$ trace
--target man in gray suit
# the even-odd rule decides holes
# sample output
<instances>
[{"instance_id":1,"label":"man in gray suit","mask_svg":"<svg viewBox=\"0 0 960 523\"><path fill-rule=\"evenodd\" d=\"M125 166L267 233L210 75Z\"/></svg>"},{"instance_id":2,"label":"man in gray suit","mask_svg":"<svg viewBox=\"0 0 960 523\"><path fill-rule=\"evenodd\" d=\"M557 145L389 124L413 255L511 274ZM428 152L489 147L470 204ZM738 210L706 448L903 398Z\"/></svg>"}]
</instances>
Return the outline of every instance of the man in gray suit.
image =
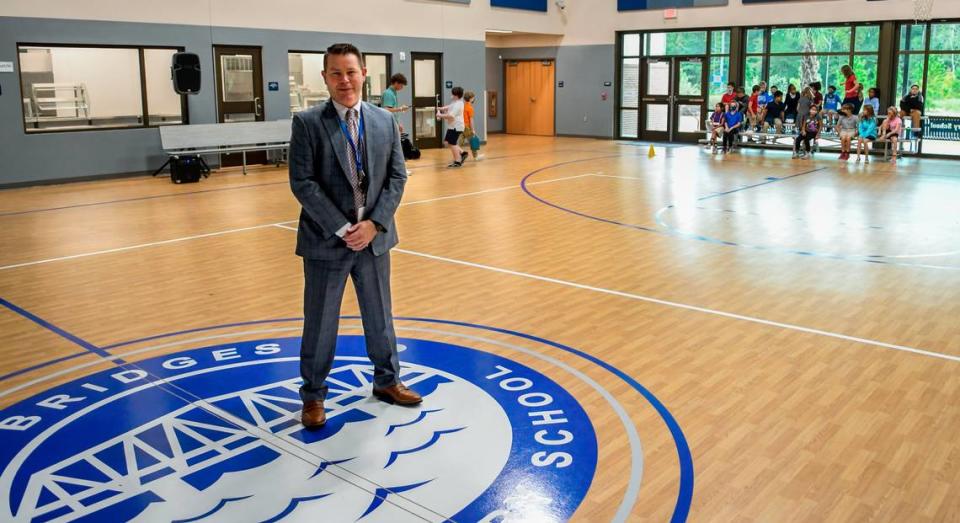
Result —
<instances>
[{"instance_id":1,"label":"man in gray suit","mask_svg":"<svg viewBox=\"0 0 960 523\"><path fill-rule=\"evenodd\" d=\"M407 177L398 129L390 113L360 100L366 72L361 53L352 44L335 44L326 50L323 75L333 99L325 104L294 115L289 153L289 172L292 191L302 206L299 222L296 253L303 258L305 279L304 304L305 319L301 351L301 374L304 381L299 393L303 402L302 423L309 428L321 427L327 422L323 404L327 391L325 381L332 367L337 339L340 310L347 277L352 277L358 298L368 355L375 366L373 394L382 400L401 405L418 405L422 398L399 381L400 368L392 319L389 252L398 242L394 215L400 203Z\"/></svg>"}]
</instances>

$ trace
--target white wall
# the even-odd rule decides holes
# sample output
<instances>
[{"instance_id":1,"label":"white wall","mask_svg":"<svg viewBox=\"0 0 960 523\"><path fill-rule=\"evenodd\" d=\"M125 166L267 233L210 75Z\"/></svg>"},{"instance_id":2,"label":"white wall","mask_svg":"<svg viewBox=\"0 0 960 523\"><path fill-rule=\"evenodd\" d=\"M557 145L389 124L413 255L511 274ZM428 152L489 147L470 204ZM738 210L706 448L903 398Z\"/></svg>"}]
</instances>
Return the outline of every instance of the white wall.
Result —
<instances>
[{"instance_id":1,"label":"white wall","mask_svg":"<svg viewBox=\"0 0 960 523\"><path fill-rule=\"evenodd\" d=\"M12 16L117 21L129 21L317 31L476 40L484 40L485 29L505 29L530 33L563 35L562 45L613 44L616 30L782 24L903 19L913 18L913 0L889 0L874 2L862 0L815 0L743 6L740 0L730 0L727 6L680 9L678 19L665 21L660 10L616 12L616 0L567 0L567 8L562 13L551 0L547 14L490 7L489 0L472 0L470 5L424 0L350 0L342 3L329 0L278 0L265 4L259 0L166 0L162 9L147 9L142 2L123 0L80 1L76 0L0 0L0 16ZM935 0L933 17L960 18L960 0Z\"/></svg>"},{"instance_id":2,"label":"white wall","mask_svg":"<svg viewBox=\"0 0 960 523\"><path fill-rule=\"evenodd\" d=\"M90 1L68 0L0 0L0 16L143 22L332 32L461 39L483 41L485 29L496 28L541 33L561 34L565 27L558 8L550 1L548 14L490 7L489 0L474 0L471 5L423 0L276 0L266 3L259 0L165 0L162 9L149 8L144 2L125 0L98 0Z\"/></svg>"},{"instance_id":3,"label":"white wall","mask_svg":"<svg viewBox=\"0 0 960 523\"><path fill-rule=\"evenodd\" d=\"M664 20L662 10L633 11L617 13L615 0L568 0L567 15L568 22L562 45L578 45L603 43L612 44L615 39L614 33L621 30L689 28L812 23L834 23L841 21L897 20L913 18L913 0L888 0L873 2L862 0L808 0L794 2L744 5L738 0L729 0L728 6L680 9L676 20ZM933 16L940 18L960 18L960 0L935 0Z\"/></svg>"}]
</instances>

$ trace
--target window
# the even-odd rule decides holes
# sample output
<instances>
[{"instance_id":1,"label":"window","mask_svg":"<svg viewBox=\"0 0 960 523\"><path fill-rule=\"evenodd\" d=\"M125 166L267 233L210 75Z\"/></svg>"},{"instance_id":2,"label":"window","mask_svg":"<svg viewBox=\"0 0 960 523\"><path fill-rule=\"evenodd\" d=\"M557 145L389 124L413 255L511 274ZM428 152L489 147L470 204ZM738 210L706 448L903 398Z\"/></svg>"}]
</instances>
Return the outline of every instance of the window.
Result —
<instances>
[{"instance_id":1,"label":"window","mask_svg":"<svg viewBox=\"0 0 960 523\"><path fill-rule=\"evenodd\" d=\"M322 74L324 52L295 52L291 51L288 55L290 101L290 112L295 113L320 104L331 98Z\"/></svg>"},{"instance_id":2,"label":"window","mask_svg":"<svg viewBox=\"0 0 960 523\"><path fill-rule=\"evenodd\" d=\"M729 69L729 57L725 56L715 57L710 57L709 86L709 109L712 110L714 104L719 103L726 92L726 85L728 81Z\"/></svg>"},{"instance_id":3,"label":"window","mask_svg":"<svg viewBox=\"0 0 960 523\"><path fill-rule=\"evenodd\" d=\"M764 51L764 29L748 29L746 35L746 50L748 54L763 53Z\"/></svg>"},{"instance_id":4,"label":"window","mask_svg":"<svg viewBox=\"0 0 960 523\"><path fill-rule=\"evenodd\" d=\"M637 113L639 106L640 58L624 58L622 62L621 77L621 136L637 138Z\"/></svg>"},{"instance_id":5,"label":"window","mask_svg":"<svg viewBox=\"0 0 960 523\"><path fill-rule=\"evenodd\" d=\"M920 146L922 152L929 153L960 156L960 70L960 23L942 23L918 24L904 23L899 26L899 54L897 58L896 83L895 91L889 98L890 104L897 106L899 99L907 93L913 84L919 85L924 99L923 140Z\"/></svg>"},{"instance_id":6,"label":"window","mask_svg":"<svg viewBox=\"0 0 960 523\"><path fill-rule=\"evenodd\" d=\"M646 56L703 55L707 53L707 31L686 31L684 32L650 33L646 34L644 40L644 50Z\"/></svg>"},{"instance_id":7,"label":"window","mask_svg":"<svg viewBox=\"0 0 960 523\"><path fill-rule=\"evenodd\" d=\"M18 45L18 54L25 130L29 133L56 131L139 127L185 123L186 119L186 96L175 93L170 78L171 57L179 49L171 48L118 47L90 47L37 44Z\"/></svg>"},{"instance_id":8,"label":"window","mask_svg":"<svg viewBox=\"0 0 960 523\"><path fill-rule=\"evenodd\" d=\"M390 75L390 55L382 54L364 54L364 60L367 71L367 76L364 87L363 96L364 100L379 106L382 101L382 94L387 88Z\"/></svg>"},{"instance_id":9,"label":"window","mask_svg":"<svg viewBox=\"0 0 960 523\"><path fill-rule=\"evenodd\" d=\"M638 138L638 123L640 96L640 67L641 39L638 33L622 34L620 42L622 56L620 64L619 75L620 80L619 91L620 96L619 105L619 136L625 138Z\"/></svg>"},{"instance_id":10,"label":"window","mask_svg":"<svg viewBox=\"0 0 960 523\"><path fill-rule=\"evenodd\" d=\"M851 27L813 27L811 28L775 28L770 31L770 53L796 53L800 51L804 53L850 53L850 43Z\"/></svg>"},{"instance_id":11,"label":"window","mask_svg":"<svg viewBox=\"0 0 960 523\"><path fill-rule=\"evenodd\" d=\"M791 83L801 90L812 82L820 81L825 93L828 85L835 85L842 98L845 79L840 71L844 65L850 65L865 89L876 86L880 26L864 24L851 26L782 27L747 29L747 55L744 60L745 84L747 91L762 80L767 80L770 86L776 86L783 92ZM765 47L769 47L769 53L762 52Z\"/></svg>"},{"instance_id":12,"label":"window","mask_svg":"<svg viewBox=\"0 0 960 523\"><path fill-rule=\"evenodd\" d=\"M728 30L711 31L711 49L710 53L716 55L720 54L727 55L730 51L730 31Z\"/></svg>"},{"instance_id":13,"label":"window","mask_svg":"<svg viewBox=\"0 0 960 523\"><path fill-rule=\"evenodd\" d=\"M879 36L880 30L879 26L860 26L856 27L855 52L877 52L879 48Z\"/></svg>"},{"instance_id":14,"label":"window","mask_svg":"<svg viewBox=\"0 0 960 523\"><path fill-rule=\"evenodd\" d=\"M745 81L744 88L749 96L751 87L758 84L763 78L763 58L759 56L750 56L745 59L744 75Z\"/></svg>"},{"instance_id":15,"label":"window","mask_svg":"<svg viewBox=\"0 0 960 523\"><path fill-rule=\"evenodd\" d=\"M925 44L926 24L908 24L901 26L899 50L903 51L921 51L925 50Z\"/></svg>"},{"instance_id":16,"label":"window","mask_svg":"<svg viewBox=\"0 0 960 523\"><path fill-rule=\"evenodd\" d=\"M171 75L170 70L173 55L177 52L173 49L144 49L143 53L148 119L149 125L160 125L179 124L183 123L182 109L183 105L183 96L176 93L171 87Z\"/></svg>"}]
</instances>

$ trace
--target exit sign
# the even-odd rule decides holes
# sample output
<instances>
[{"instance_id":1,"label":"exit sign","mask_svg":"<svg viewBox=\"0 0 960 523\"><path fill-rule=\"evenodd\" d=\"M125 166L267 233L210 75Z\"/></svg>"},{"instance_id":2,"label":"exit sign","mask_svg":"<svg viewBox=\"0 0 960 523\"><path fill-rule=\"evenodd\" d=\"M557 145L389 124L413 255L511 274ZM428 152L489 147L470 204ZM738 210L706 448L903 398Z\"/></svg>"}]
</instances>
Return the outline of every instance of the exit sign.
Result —
<instances>
[{"instance_id":1,"label":"exit sign","mask_svg":"<svg viewBox=\"0 0 960 523\"><path fill-rule=\"evenodd\" d=\"M663 18L666 19L676 19L678 16L678 10L675 8L667 8L669 9L664 9L663 14Z\"/></svg>"}]
</instances>

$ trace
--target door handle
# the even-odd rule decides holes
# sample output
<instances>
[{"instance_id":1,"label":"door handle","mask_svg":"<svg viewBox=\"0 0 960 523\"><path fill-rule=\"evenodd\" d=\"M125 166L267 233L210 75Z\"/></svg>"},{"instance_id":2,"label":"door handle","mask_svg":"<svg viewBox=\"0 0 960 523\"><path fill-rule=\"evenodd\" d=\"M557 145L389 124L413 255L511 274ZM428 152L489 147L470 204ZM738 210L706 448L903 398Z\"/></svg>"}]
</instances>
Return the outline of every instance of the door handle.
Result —
<instances>
[{"instance_id":1,"label":"door handle","mask_svg":"<svg viewBox=\"0 0 960 523\"><path fill-rule=\"evenodd\" d=\"M530 101L533 103L537 102L536 101L536 98L532 97L530 97Z\"/></svg>"},{"instance_id":2,"label":"door handle","mask_svg":"<svg viewBox=\"0 0 960 523\"><path fill-rule=\"evenodd\" d=\"M255 116L261 116L262 114L262 108L261 99L260 97L256 97L254 98L255 110Z\"/></svg>"}]
</instances>

